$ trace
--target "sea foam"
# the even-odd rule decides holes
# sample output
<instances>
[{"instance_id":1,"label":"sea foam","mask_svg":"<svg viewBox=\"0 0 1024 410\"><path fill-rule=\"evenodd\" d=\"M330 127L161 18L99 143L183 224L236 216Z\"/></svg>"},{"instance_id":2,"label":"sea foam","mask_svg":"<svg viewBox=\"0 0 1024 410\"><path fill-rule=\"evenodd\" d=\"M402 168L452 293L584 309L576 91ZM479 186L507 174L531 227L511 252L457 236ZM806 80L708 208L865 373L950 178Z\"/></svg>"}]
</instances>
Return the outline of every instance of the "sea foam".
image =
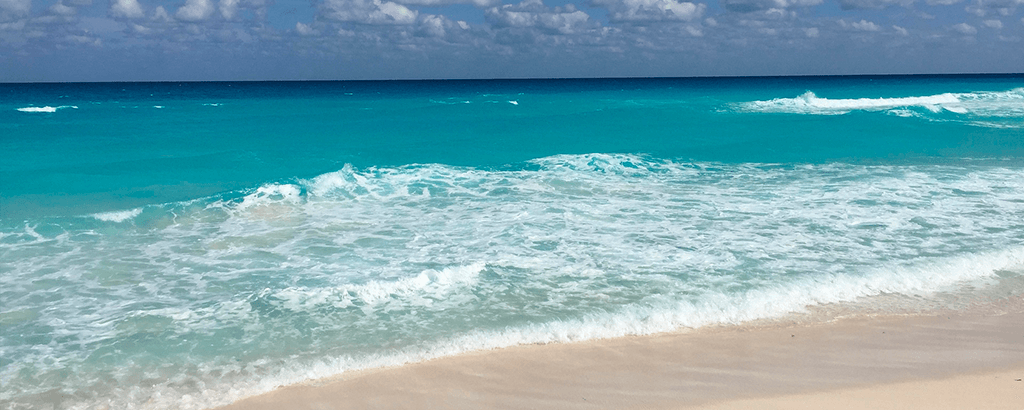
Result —
<instances>
[{"instance_id":1,"label":"sea foam","mask_svg":"<svg viewBox=\"0 0 1024 410\"><path fill-rule=\"evenodd\" d=\"M136 217L142 213L142 208L135 208L135 209L119 211L106 212L93 214L91 216L98 220L110 222L123 222Z\"/></svg>"},{"instance_id":2,"label":"sea foam","mask_svg":"<svg viewBox=\"0 0 1024 410\"><path fill-rule=\"evenodd\" d=\"M290 383L356 369L413 362L468 351L521 344L575 341L780 317L813 306L892 294L925 301L937 293L989 286L998 278L1024 276L1024 232L1020 228L1024 171L1014 166L972 165L970 161L949 165L775 164L686 162L617 153L540 157L520 169L500 170L432 164L362 168L350 166L308 179L269 183L231 195L145 207L146 218L122 230L31 223L2 233L0 286L8 292L10 309L36 315L13 324L10 334L27 335L39 343L5 345L5 354L19 359L3 370L10 397L33 397L55 387L31 382L77 370L73 389L86 407L100 403L123 408L205 408ZM141 388L135 382L155 366L169 366L182 377ZM142 214L137 209L92 215L104 222L130 221ZM112 365L89 358L111 349L123 349Z\"/></svg>"},{"instance_id":3,"label":"sea foam","mask_svg":"<svg viewBox=\"0 0 1024 410\"><path fill-rule=\"evenodd\" d=\"M25 112L30 113L53 113L60 109L69 108L77 109L77 106L56 106L58 107L49 106L37 107L33 106L29 107L18 108L17 111Z\"/></svg>"},{"instance_id":4,"label":"sea foam","mask_svg":"<svg viewBox=\"0 0 1024 410\"><path fill-rule=\"evenodd\" d=\"M945 111L956 114L1003 118L1024 118L1024 88L1017 88L999 92L945 93L933 95L891 98L871 98L837 99L823 98L810 91L794 98L780 98L764 101L755 101L738 104L738 108L743 111L754 112L830 115L841 115L856 111L888 111L901 116L910 116L907 108L919 108L935 114Z\"/></svg>"}]
</instances>

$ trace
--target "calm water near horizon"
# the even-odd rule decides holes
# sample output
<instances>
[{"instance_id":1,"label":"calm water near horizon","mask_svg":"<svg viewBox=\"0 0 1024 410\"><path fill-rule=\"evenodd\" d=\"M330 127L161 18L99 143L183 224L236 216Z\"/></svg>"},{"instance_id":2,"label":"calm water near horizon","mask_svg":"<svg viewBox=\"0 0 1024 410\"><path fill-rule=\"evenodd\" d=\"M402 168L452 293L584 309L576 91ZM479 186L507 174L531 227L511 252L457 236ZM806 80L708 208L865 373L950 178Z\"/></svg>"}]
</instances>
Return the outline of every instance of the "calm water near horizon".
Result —
<instances>
[{"instance_id":1,"label":"calm water near horizon","mask_svg":"<svg viewBox=\"0 0 1024 410\"><path fill-rule=\"evenodd\" d=\"M814 306L853 302L870 305L873 295L903 299L902 309L958 308L948 295L979 304L1024 294L1024 75L652 79L179 83L0 84L0 408L207 408L311 378L514 344L574 341L776 318Z\"/></svg>"}]
</instances>

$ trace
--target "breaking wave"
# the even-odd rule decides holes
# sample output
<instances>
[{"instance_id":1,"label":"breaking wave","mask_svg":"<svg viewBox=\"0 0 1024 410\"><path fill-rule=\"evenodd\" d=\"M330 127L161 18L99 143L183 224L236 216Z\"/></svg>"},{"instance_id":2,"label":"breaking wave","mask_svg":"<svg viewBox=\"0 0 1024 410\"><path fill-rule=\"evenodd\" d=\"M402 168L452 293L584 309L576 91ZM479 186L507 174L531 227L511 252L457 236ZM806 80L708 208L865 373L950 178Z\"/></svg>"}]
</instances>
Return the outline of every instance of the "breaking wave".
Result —
<instances>
[{"instance_id":1,"label":"breaking wave","mask_svg":"<svg viewBox=\"0 0 1024 410\"><path fill-rule=\"evenodd\" d=\"M886 294L907 295L915 301L962 287L994 286L1000 277L1024 276L1023 169L986 165L729 164L669 161L634 155L587 154L544 157L511 171L432 164L359 169L351 166L311 178L272 183L229 195L91 215L69 221L32 222L0 233L0 287L5 289L3 348L6 363L0 373L6 384L0 400L25 404L58 387L85 407L104 405L120 408L206 408L293 383L362 368L396 365L475 350L523 344L585 340L779 317L812 306ZM159 366L174 375L142 387L138 382Z\"/></svg>"},{"instance_id":2,"label":"breaking wave","mask_svg":"<svg viewBox=\"0 0 1024 410\"><path fill-rule=\"evenodd\" d=\"M79 108L76 106L59 106L55 107L51 106L47 106L39 107L32 106L30 107L17 108L17 111L31 113L53 113L60 109L70 108L75 109Z\"/></svg>"},{"instance_id":3,"label":"breaking wave","mask_svg":"<svg viewBox=\"0 0 1024 410\"><path fill-rule=\"evenodd\" d=\"M995 92L946 93L934 95L891 98L872 98L838 99L823 98L810 91L794 98L780 98L764 101L755 101L738 104L739 110L749 112L830 115L841 115L856 111L883 112L903 117L939 118L933 115L945 113L969 117L968 123L978 126L1004 128L1017 128L1024 125L1020 120L1024 120L1024 88L1016 88L1007 91ZM1010 123L1004 120L1015 120Z\"/></svg>"}]
</instances>

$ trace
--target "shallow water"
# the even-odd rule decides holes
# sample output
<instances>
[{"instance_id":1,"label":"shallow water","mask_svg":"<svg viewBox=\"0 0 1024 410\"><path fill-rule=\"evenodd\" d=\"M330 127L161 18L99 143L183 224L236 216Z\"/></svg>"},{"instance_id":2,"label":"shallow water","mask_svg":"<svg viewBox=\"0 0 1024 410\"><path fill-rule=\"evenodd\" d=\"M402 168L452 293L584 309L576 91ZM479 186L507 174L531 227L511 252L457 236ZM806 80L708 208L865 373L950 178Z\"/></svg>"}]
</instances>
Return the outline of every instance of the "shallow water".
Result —
<instances>
[{"instance_id":1,"label":"shallow water","mask_svg":"<svg viewBox=\"0 0 1024 410\"><path fill-rule=\"evenodd\" d=\"M0 300L0 366L5 407L40 407L203 408L269 390L276 386L353 369L397 364L467 351L525 343L581 340L768 319L845 302L862 312L958 308L960 299L982 304L1024 291L1024 82L1020 76L819 78L286 83L41 84L0 86L0 188Z\"/></svg>"}]
</instances>

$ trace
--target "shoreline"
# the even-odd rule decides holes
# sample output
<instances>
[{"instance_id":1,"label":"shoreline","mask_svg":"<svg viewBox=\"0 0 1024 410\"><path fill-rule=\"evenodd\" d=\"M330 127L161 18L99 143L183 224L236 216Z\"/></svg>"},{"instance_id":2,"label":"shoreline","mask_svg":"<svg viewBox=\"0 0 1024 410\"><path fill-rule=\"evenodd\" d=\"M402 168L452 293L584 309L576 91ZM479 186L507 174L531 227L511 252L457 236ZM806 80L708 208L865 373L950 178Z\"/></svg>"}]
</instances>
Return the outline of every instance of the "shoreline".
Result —
<instances>
[{"instance_id":1,"label":"shoreline","mask_svg":"<svg viewBox=\"0 0 1024 410\"><path fill-rule=\"evenodd\" d=\"M899 408L933 408L951 400L928 401L962 385L976 386L965 391L984 393L989 397L1011 403L1024 401L1024 372L1024 298L1013 296L999 306L956 312L910 316L859 317L800 324L752 324L568 343L517 346L462 354L396 367L363 370L284 387L236 402L218 409L427 408L673 408L800 408L855 397L862 403L900 402ZM985 388L984 381L1007 379L1013 375L1011 388Z\"/></svg>"}]
</instances>

